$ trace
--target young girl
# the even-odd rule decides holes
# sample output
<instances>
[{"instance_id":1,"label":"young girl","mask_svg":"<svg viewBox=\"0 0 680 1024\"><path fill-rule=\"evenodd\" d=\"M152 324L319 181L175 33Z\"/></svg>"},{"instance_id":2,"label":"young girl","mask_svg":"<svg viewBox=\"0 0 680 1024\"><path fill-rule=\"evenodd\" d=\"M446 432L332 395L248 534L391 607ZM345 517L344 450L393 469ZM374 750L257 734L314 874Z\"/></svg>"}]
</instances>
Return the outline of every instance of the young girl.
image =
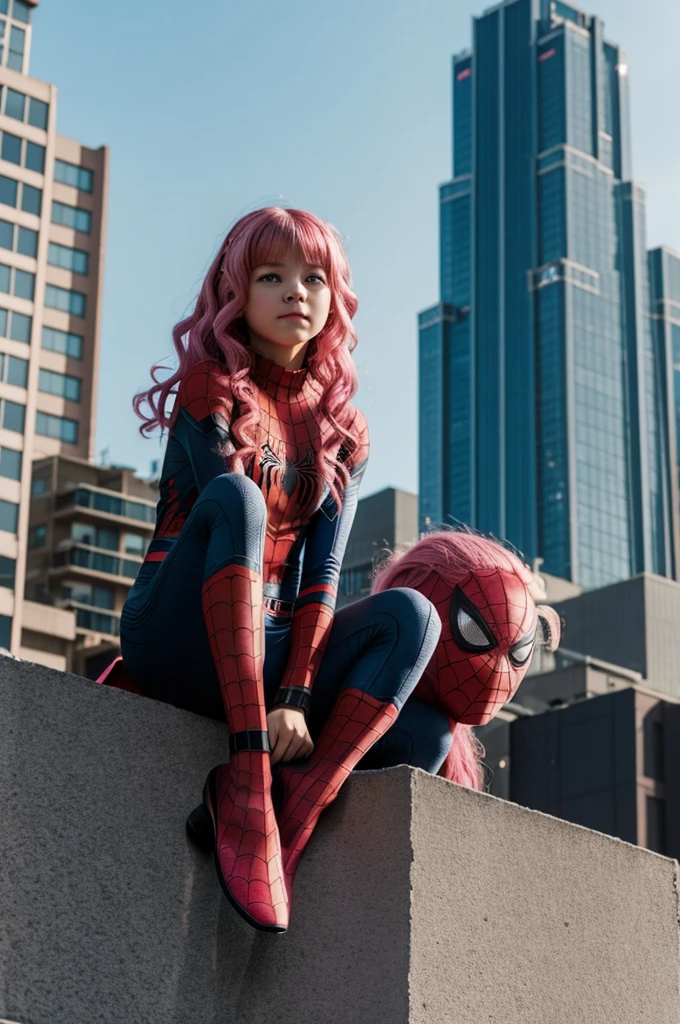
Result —
<instances>
[{"instance_id":1,"label":"young girl","mask_svg":"<svg viewBox=\"0 0 680 1024\"><path fill-rule=\"evenodd\" d=\"M150 388L134 398L144 434L158 427L169 429L154 539L121 615L121 651L131 682L146 695L204 715L227 719L230 759L209 773L203 801L212 823L216 869L225 894L246 920L263 930L282 931L287 927L293 872L319 815L356 764L389 729L431 657L441 628L432 603L413 590L392 590L334 614L337 581L370 445L364 416L349 403L358 385L351 354L357 342L352 322L357 306L348 265L335 230L311 213L271 207L246 215L230 230L204 280L193 314L175 326L173 337L179 361L177 372ZM275 818L271 798L272 764L279 764L281 803ZM171 394L177 394L171 413L166 406Z\"/></svg>"}]
</instances>

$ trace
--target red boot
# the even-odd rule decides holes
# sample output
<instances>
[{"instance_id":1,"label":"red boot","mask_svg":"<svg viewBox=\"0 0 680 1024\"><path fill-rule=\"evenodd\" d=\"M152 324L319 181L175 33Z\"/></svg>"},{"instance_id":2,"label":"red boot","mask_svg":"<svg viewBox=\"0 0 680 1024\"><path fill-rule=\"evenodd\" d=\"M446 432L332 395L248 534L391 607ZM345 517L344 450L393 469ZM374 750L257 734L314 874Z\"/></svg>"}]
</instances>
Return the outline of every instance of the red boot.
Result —
<instances>
[{"instance_id":1,"label":"red boot","mask_svg":"<svg viewBox=\"0 0 680 1024\"><path fill-rule=\"evenodd\" d=\"M287 894L290 904L294 875L302 853L323 810L333 802L340 788L358 762L392 725L398 716L398 709L394 704L381 701L358 689L346 689L340 693L329 718L323 729L307 764L301 769L283 767L280 773L283 792L283 799L278 817Z\"/></svg>"},{"instance_id":2,"label":"red boot","mask_svg":"<svg viewBox=\"0 0 680 1024\"><path fill-rule=\"evenodd\" d=\"M279 835L271 798L271 768L262 678L263 660L262 578L250 569L239 565L231 565L221 569L203 584L203 610L211 648L220 683L230 737L230 761L211 770L204 788L204 804L211 818L214 834L214 856L219 882L228 899L245 920L258 929L279 932L287 930L288 906L284 888Z\"/></svg>"}]
</instances>

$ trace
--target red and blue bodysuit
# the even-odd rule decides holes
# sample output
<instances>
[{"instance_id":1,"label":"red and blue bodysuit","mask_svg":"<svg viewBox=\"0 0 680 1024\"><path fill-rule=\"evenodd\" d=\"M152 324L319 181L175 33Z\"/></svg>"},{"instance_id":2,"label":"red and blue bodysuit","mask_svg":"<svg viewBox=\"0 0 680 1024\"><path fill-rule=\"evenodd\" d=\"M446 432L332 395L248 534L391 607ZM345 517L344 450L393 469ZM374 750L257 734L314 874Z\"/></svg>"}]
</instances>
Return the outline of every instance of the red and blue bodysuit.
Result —
<instances>
[{"instance_id":1,"label":"red and blue bodysuit","mask_svg":"<svg viewBox=\"0 0 680 1024\"><path fill-rule=\"evenodd\" d=\"M259 424L253 427L257 453L245 466L245 474L226 471L225 457L234 449L228 432L235 413L229 378L222 363L205 360L183 376L175 403L161 479L156 531L121 617L121 648L131 681L146 695L202 714L227 720L231 758L210 773L203 798L213 823L218 876L228 898L245 918L262 929L279 931L286 927L293 873L315 823L353 768L409 763L436 770L447 754L451 736L432 708L410 696L435 649L442 625L432 603L413 589L389 589L334 613L339 574L368 453L368 433L362 414L350 408L347 425L359 444L342 444L321 409L322 388L307 369L289 371L257 355L250 376L258 391ZM279 772L280 806L273 812L266 713L275 705L297 707L305 713L315 749L307 761L283 766ZM349 474L340 509L317 471L317 453L323 448L330 459L343 461Z\"/></svg>"}]
</instances>

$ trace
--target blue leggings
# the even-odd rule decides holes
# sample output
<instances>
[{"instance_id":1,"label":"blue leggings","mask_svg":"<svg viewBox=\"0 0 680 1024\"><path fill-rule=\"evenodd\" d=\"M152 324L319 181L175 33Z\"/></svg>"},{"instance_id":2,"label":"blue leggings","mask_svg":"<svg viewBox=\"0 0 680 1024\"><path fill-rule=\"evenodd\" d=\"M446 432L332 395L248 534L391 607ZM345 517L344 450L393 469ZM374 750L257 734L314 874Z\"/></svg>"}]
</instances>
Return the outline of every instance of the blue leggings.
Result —
<instances>
[{"instance_id":1,"label":"blue leggings","mask_svg":"<svg viewBox=\"0 0 680 1024\"><path fill-rule=\"evenodd\" d=\"M225 565L237 560L261 565L266 509L261 492L249 478L229 473L211 480L198 498L180 534L162 563L145 562L127 599L121 618L121 649L130 677L148 696L203 715L224 720L221 692L206 632L201 601L202 584ZM313 686L308 726L314 741L320 732L340 691L347 687L363 690L380 700L393 702L401 711L396 722L358 765L362 769L408 764L436 773L447 755L452 740L447 717L411 695L434 650L441 628L436 610L424 596L411 589L392 589L368 597L336 612L329 640ZM273 704L288 659L291 633L290 620L265 614L264 696L267 709Z\"/></svg>"}]
</instances>

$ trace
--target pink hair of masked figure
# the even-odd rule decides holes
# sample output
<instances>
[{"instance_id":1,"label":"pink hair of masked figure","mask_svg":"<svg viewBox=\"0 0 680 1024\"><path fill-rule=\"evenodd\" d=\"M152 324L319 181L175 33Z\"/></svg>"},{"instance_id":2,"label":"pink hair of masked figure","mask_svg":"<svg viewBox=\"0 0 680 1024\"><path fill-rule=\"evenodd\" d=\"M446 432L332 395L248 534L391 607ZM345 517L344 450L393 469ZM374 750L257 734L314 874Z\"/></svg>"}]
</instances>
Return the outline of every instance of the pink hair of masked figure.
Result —
<instances>
[{"instance_id":1,"label":"pink hair of masked figure","mask_svg":"<svg viewBox=\"0 0 680 1024\"><path fill-rule=\"evenodd\" d=\"M560 642L561 622L553 608L535 602L538 586L533 571L503 544L468 529L452 529L431 533L410 547L396 552L375 574L372 592L398 587L411 587L428 597L436 607L442 622L442 633L436 649L413 695L439 709L451 720L452 746L438 774L473 789L484 789L483 748L472 731L472 726L486 724L514 695L528 669L536 643L554 651Z\"/></svg>"}]
</instances>

